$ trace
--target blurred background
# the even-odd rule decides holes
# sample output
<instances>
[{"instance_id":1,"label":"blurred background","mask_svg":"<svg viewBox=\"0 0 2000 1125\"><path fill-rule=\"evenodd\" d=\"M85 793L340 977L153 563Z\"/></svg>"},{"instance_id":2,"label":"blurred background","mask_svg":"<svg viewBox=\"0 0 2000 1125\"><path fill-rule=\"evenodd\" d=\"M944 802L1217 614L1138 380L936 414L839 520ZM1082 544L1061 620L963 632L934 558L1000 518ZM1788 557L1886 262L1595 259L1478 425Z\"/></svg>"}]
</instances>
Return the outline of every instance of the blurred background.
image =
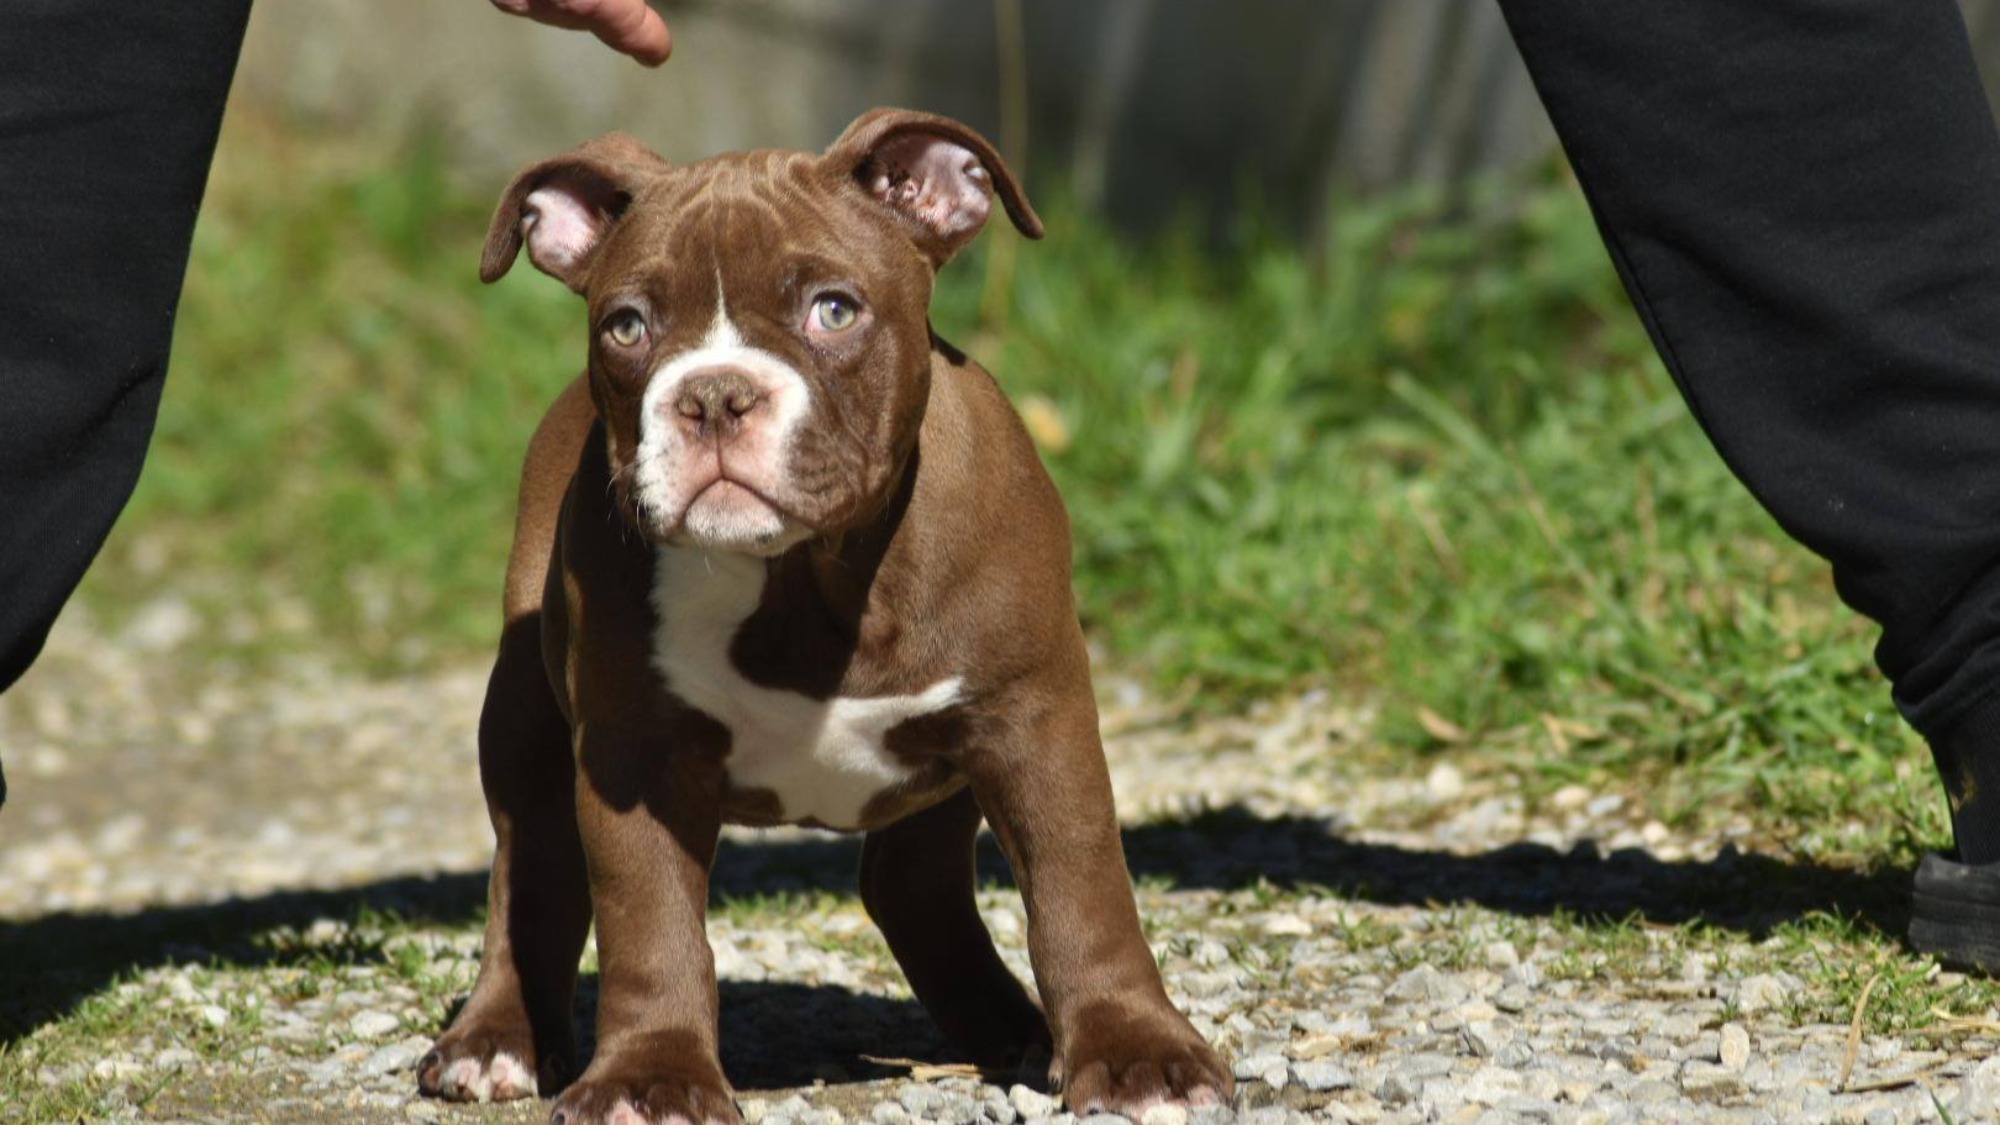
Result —
<instances>
[{"instance_id":1,"label":"blurred background","mask_svg":"<svg viewBox=\"0 0 2000 1125\"><path fill-rule=\"evenodd\" d=\"M292 4L261 11L242 75L245 97L320 122L434 132L450 145L455 161L497 176L519 163L522 153L559 148L615 124L652 141L673 160L742 147L821 147L860 111L876 104L920 106L977 124L1034 167L1037 185L1142 231L1193 211L1223 223L1230 203L1248 202L1306 224L1321 222L1333 193L1369 192L1419 180L1446 181L1546 155L1554 140L1493 4L1448 2L1307 4L1292 0L1210 3L905 0L752 0L672 5L668 10L683 50L666 72L606 68L593 43L483 23L467 3Z\"/></svg>"},{"instance_id":2,"label":"blurred background","mask_svg":"<svg viewBox=\"0 0 2000 1125\"><path fill-rule=\"evenodd\" d=\"M940 280L937 326L995 371L1027 418L1078 526L1078 592L1108 679L1192 713L1241 710L1275 698L1330 692L1367 709L1373 741L1401 753L1462 745L1518 754L1551 783L1609 768L1660 781L1665 816L1694 817L1720 791L1805 819L1914 784L1912 841L1939 830L1921 748L1896 720L1868 657L1873 629L1838 608L1822 564L1784 540L1729 477L1683 409L1624 298L1494 6L1450 0L1106 0L753 0L665 3L677 51L659 72L619 60L592 40L500 17L475 0L292 2L257 6L199 233L156 447L132 508L86 588L81 612L107 634L237 667L306 656L375 677L476 666L492 645L519 456L543 405L582 362L581 306L560 286L527 270L481 288L474 271L488 211L512 170L608 129L629 130L678 161L741 147L821 147L864 108L899 103L959 116L994 138L1026 177L1051 234L1035 245L993 229ZM1981 55L2000 61L2000 2L1966 6Z\"/></svg>"},{"instance_id":3,"label":"blurred background","mask_svg":"<svg viewBox=\"0 0 2000 1125\"><path fill-rule=\"evenodd\" d=\"M535 153L562 148L612 127L635 133L678 161L743 147L820 148L860 111L875 105L912 105L964 119L1001 141L1018 163L1033 155L1034 183L1137 232L1198 214L1225 230L1231 207L1251 204L1304 230L1323 230L1333 200L1418 183L1450 183L1544 158L1556 143L1495 4L1465 0L1118 0L1083 5L1055 0L684 0L660 4L684 47L664 72L608 66L594 42L486 20L479 6L459 0L267 4L257 12L238 83L242 102L324 126L433 137L447 146L454 167L498 178ZM1983 67L2000 63L2000 1L1967 0L1963 6Z\"/></svg>"}]
</instances>

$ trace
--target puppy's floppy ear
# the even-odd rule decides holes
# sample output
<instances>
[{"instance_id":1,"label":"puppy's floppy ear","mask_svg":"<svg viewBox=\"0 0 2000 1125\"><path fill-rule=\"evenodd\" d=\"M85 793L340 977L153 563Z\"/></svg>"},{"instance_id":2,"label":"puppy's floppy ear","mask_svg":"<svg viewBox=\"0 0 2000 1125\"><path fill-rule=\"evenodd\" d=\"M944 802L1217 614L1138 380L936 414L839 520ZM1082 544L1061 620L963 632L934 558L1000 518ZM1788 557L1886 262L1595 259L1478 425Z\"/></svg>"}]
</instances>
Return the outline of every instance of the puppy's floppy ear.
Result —
<instances>
[{"instance_id":1,"label":"puppy's floppy ear","mask_svg":"<svg viewBox=\"0 0 2000 1125\"><path fill-rule=\"evenodd\" d=\"M945 117L908 110L875 109L856 119L822 156L832 174L853 180L868 194L900 218L934 266L941 266L983 229L991 209L991 194L996 192L1015 226L1028 238L1040 238L1045 231L1020 186L993 146L971 128Z\"/></svg>"},{"instance_id":2,"label":"puppy's floppy ear","mask_svg":"<svg viewBox=\"0 0 2000 1125\"><path fill-rule=\"evenodd\" d=\"M581 294L590 256L643 184L670 169L665 160L628 135L613 133L585 143L559 156L523 169L509 185L491 221L479 271L483 282L493 282L508 272L524 242L533 265Z\"/></svg>"}]
</instances>

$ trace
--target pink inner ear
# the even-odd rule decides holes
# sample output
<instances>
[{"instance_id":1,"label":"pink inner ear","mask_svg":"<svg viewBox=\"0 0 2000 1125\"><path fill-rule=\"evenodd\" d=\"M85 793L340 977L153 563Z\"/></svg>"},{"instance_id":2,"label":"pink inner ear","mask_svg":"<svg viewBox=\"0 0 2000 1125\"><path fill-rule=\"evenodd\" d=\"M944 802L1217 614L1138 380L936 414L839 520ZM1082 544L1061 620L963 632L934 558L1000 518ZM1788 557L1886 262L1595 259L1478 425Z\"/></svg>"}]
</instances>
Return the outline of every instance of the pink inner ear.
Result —
<instances>
[{"instance_id":1,"label":"pink inner ear","mask_svg":"<svg viewBox=\"0 0 2000 1125\"><path fill-rule=\"evenodd\" d=\"M531 260L539 269L560 276L567 274L595 244L606 226L605 217L579 195L560 187L548 186L531 192L523 203L521 220L522 234Z\"/></svg>"},{"instance_id":2,"label":"pink inner ear","mask_svg":"<svg viewBox=\"0 0 2000 1125\"><path fill-rule=\"evenodd\" d=\"M912 216L954 247L977 235L991 212L991 175L970 150L934 135L918 132L899 135L886 140L874 151L864 183L876 197Z\"/></svg>"}]
</instances>

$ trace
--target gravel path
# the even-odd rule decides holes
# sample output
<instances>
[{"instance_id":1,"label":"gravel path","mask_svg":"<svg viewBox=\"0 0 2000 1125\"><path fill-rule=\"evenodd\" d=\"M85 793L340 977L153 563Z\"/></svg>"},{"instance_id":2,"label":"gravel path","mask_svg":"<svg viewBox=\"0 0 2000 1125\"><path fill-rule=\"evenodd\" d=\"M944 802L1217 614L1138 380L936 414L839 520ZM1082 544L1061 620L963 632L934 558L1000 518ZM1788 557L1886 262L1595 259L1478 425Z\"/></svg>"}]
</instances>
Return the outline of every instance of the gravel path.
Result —
<instances>
[{"instance_id":1,"label":"gravel path","mask_svg":"<svg viewBox=\"0 0 2000 1125\"><path fill-rule=\"evenodd\" d=\"M1242 1093L1232 1109L1148 1113L1145 1125L1232 1119L1250 1122L1892 1122L2000 1120L2000 1029L1982 986L1889 951L1877 963L1849 963L1884 946L1850 927L1899 928L1907 871L1863 875L1786 858L1747 822L1689 839L1649 819L1638 794L1568 787L1532 804L1472 763L1385 765L1362 748L1371 718L1323 697L1295 699L1239 719L1193 722L1107 677L1105 729L1144 913L1175 998L1234 1059ZM292 659L273 669L191 662L167 605L142 613L119 636L66 620L34 674L0 702L0 742L13 792L0 821L0 1045L0 1080L0 1118L298 1122L540 1121L546 1102L466 1108L415 1099L412 1066L475 971L487 838L472 739L484 672L477 669L379 683ZM951 1063L849 891L857 842L817 832L732 832L715 876L722 897L710 929L723 989L725 1060L752 1125L1066 1120L1030 1075L974 1075ZM1871 977L1951 1016L1886 1027L1880 1011L1852 1035L1848 1018ZM981 901L1006 956L1026 974L1019 896L998 884Z\"/></svg>"}]
</instances>

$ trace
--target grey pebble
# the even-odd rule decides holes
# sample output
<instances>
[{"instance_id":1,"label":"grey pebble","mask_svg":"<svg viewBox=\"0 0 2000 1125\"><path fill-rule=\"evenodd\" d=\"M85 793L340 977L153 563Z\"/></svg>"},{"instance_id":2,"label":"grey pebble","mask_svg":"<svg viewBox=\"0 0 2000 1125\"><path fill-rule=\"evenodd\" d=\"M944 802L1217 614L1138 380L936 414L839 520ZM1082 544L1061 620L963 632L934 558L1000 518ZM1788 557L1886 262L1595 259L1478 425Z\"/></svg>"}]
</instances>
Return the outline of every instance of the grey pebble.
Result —
<instances>
[{"instance_id":1,"label":"grey pebble","mask_svg":"<svg viewBox=\"0 0 2000 1125\"><path fill-rule=\"evenodd\" d=\"M1388 999L1407 1003L1426 1002L1442 1005L1451 1005L1463 1000L1469 991L1463 983L1428 964L1421 964L1400 975L1385 994Z\"/></svg>"},{"instance_id":2,"label":"grey pebble","mask_svg":"<svg viewBox=\"0 0 2000 1125\"><path fill-rule=\"evenodd\" d=\"M348 1027L351 1034L360 1039L372 1039L384 1036L396 1030L401 1024L400 1018L394 1014L386 1011L370 1009L358 1013L349 1020Z\"/></svg>"},{"instance_id":3,"label":"grey pebble","mask_svg":"<svg viewBox=\"0 0 2000 1125\"><path fill-rule=\"evenodd\" d=\"M1680 1091L1672 1084L1660 1079L1646 1079L1635 1083L1625 1092L1625 1098L1633 1104L1641 1106L1676 1100Z\"/></svg>"},{"instance_id":4,"label":"grey pebble","mask_svg":"<svg viewBox=\"0 0 2000 1125\"><path fill-rule=\"evenodd\" d=\"M1012 1107L1020 1117L1031 1120L1046 1117L1057 1112L1061 1105L1055 1098L1018 1083L1009 1089L1007 1096Z\"/></svg>"},{"instance_id":5,"label":"grey pebble","mask_svg":"<svg viewBox=\"0 0 2000 1125\"><path fill-rule=\"evenodd\" d=\"M1718 1059L1722 1065L1732 1070L1742 1071L1750 1060L1751 1045L1747 1030L1739 1023L1731 1022L1722 1028L1719 1036Z\"/></svg>"},{"instance_id":6,"label":"grey pebble","mask_svg":"<svg viewBox=\"0 0 2000 1125\"><path fill-rule=\"evenodd\" d=\"M1423 1079L1398 1072L1392 1072L1379 1083L1374 1091L1377 1098L1386 1104L1393 1106L1405 1105L1416 1100L1422 1089Z\"/></svg>"},{"instance_id":7,"label":"grey pebble","mask_svg":"<svg viewBox=\"0 0 2000 1125\"><path fill-rule=\"evenodd\" d=\"M1653 1027L1657 1033L1670 1039L1689 1040L1698 1036L1701 1031L1701 1024L1694 1016L1684 1013L1676 1013L1662 1019Z\"/></svg>"},{"instance_id":8,"label":"grey pebble","mask_svg":"<svg viewBox=\"0 0 2000 1125\"><path fill-rule=\"evenodd\" d=\"M930 1117L942 1108L945 1100L941 1093L927 1085L912 1083L899 1090L896 1096L899 1103L912 1115L920 1117Z\"/></svg>"},{"instance_id":9,"label":"grey pebble","mask_svg":"<svg viewBox=\"0 0 2000 1125\"><path fill-rule=\"evenodd\" d=\"M1401 1074L1419 1078L1437 1077L1449 1074L1453 1068L1453 1061L1450 1057L1438 1054L1418 1053L1395 1060L1390 1064Z\"/></svg>"},{"instance_id":10,"label":"grey pebble","mask_svg":"<svg viewBox=\"0 0 2000 1125\"><path fill-rule=\"evenodd\" d=\"M1317 1061L1294 1063L1291 1068L1292 1076L1301 1087L1310 1091L1319 1092L1351 1088L1354 1084L1353 1074L1331 1061Z\"/></svg>"},{"instance_id":11,"label":"grey pebble","mask_svg":"<svg viewBox=\"0 0 2000 1125\"><path fill-rule=\"evenodd\" d=\"M952 1094L945 1097L942 1105L934 1114L935 1119L943 1125L973 1125L982 1120L982 1104L961 1094Z\"/></svg>"},{"instance_id":12,"label":"grey pebble","mask_svg":"<svg viewBox=\"0 0 2000 1125\"><path fill-rule=\"evenodd\" d=\"M1699 1100L1714 1100L1730 1096L1741 1092L1744 1084L1742 1075L1737 1071L1722 1064L1699 1061L1686 1063L1681 1074L1681 1088L1688 1095Z\"/></svg>"},{"instance_id":13,"label":"grey pebble","mask_svg":"<svg viewBox=\"0 0 2000 1125\"><path fill-rule=\"evenodd\" d=\"M1465 1084L1444 1078L1423 1080L1416 1100L1427 1119L1435 1120L1452 1116L1452 1112L1467 1104L1469 1100Z\"/></svg>"},{"instance_id":14,"label":"grey pebble","mask_svg":"<svg viewBox=\"0 0 2000 1125\"><path fill-rule=\"evenodd\" d=\"M1951 1102L1949 1108L1954 1118L1961 1121L1993 1118L2000 1119L2000 1056L1983 1060L1960 1081L1958 1094Z\"/></svg>"},{"instance_id":15,"label":"grey pebble","mask_svg":"<svg viewBox=\"0 0 2000 1125\"><path fill-rule=\"evenodd\" d=\"M1461 1037L1468 1050L1476 1057L1491 1057L1509 1045L1515 1037L1515 1026L1512 1021L1506 1019L1470 1020L1461 1031Z\"/></svg>"},{"instance_id":16,"label":"grey pebble","mask_svg":"<svg viewBox=\"0 0 2000 1125\"><path fill-rule=\"evenodd\" d=\"M1516 1096L1502 1099L1494 1105L1493 1109L1508 1121L1517 1122L1550 1123L1555 1121L1561 1108L1555 1100Z\"/></svg>"},{"instance_id":17,"label":"grey pebble","mask_svg":"<svg viewBox=\"0 0 2000 1125\"><path fill-rule=\"evenodd\" d=\"M1287 1083L1288 1061L1280 1054L1254 1054L1237 1059L1233 1066L1233 1075L1240 1080L1258 1080L1281 1090Z\"/></svg>"},{"instance_id":18,"label":"grey pebble","mask_svg":"<svg viewBox=\"0 0 2000 1125\"><path fill-rule=\"evenodd\" d=\"M1793 991L1792 986L1779 976L1771 974L1758 974L1743 979L1730 991L1730 997L1735 1007L1743 1013L1752 1014L1782 1006L1789 998Z\"/></svg>"},{"instance_id":19,"label":"grey pebble","mask_svg":"<svg viewBox=\"0 0 2000 1125\"><path fill-rule=\"evenodd\" d=\"M400 1072L411 1069L428 1051L431 1042L426 1038L413 1036L377 1050L359 1065L359 1071L365 1076L381 1076Z\"/></svg>"}]
</instances>

